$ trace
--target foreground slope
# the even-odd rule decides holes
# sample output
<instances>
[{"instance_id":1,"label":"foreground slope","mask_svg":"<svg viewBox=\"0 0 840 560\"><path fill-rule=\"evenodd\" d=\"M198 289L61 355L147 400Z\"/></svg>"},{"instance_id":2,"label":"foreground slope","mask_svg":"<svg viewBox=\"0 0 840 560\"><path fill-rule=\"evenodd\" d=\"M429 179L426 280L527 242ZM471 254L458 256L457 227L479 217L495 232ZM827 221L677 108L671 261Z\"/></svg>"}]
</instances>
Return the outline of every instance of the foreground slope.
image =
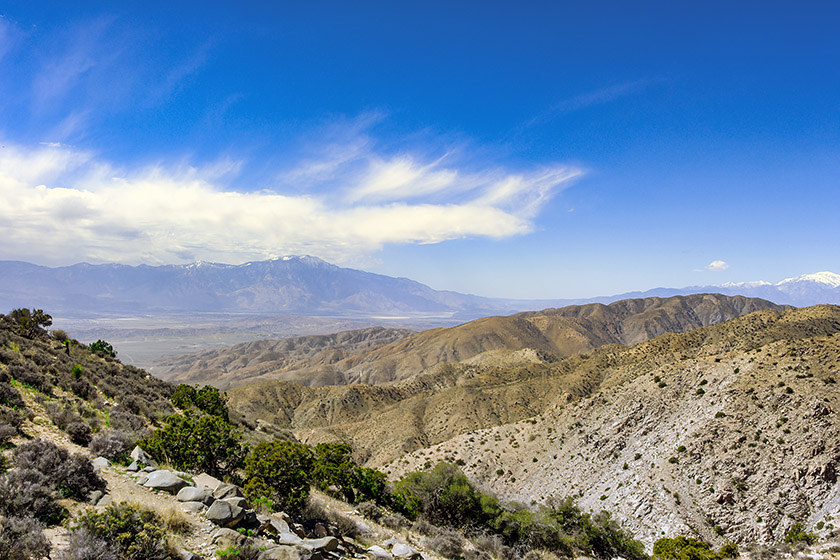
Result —
<instances>
[{"instance_id":1,"label":"foreground slope","mask_svg":"<svg viewBox=\"0 0 840 560\"><path fill-rule=\"evenodd\" d=\"M832 532L840 514L840 487L836 478L840 462L840 391L836 382L840 376L840 308L831 305L780 312L764 311L717 325L681 334L669 334L630 348L606 347L572 368L599 371L599 386L583 399L563 394L547 400L538 413L526 421L469 432L428 449L417 451L389 465L393 477L442 458L463 463L466 472L478 482L508 498L540 502L552 495L576 495L584 507L609 509L650 544L660 535L695 534L712 541L767 542L780 539L798 521L825 537Z\"/></svg>"},{"instance_id":2,"label":"foreground slope","mask_svg":"<svg viewBox=\"0 0 840 560\"><path fill-rule=\"evenodd\" d=\"M400 337L389 343L362 344L350 349L339 340L321 339L321 352L290 357L287 349L301 345L298 341L261 342L259 346L243 345L186 356L164 362L155 371L156 375L173 381L193 383L209 383L225 388L241 383L273 379L290 381L313 386L358 383L378 383L406 379L440 363L455 363L492 350L516 350L529 347L557 359L607 344L633 344L670 332L680 332L724 321L763 309L780 309L784 308L762 299L723 296L718 294L696 295L619 301L609 305L590 304L479 319L451 328L427 330L410 336Z\"/></svg>"}]
</instances>

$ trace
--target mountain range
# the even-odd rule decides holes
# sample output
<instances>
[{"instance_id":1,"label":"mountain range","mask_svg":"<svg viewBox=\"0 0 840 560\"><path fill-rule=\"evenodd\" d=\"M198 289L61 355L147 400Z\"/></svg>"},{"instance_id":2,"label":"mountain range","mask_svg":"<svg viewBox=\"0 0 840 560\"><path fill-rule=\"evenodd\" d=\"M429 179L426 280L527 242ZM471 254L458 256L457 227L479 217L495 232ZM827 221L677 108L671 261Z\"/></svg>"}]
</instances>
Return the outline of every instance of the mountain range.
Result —
<instances>
[{"instance_id":1,"label":"mountain range","mask_svg":"<svg viewBox=\"0 0 840 560\"><path fill-rule=\"evenodd\" d=\"M65 267L51 268L18 261L0 261L0 308L37 307L68 316L87 316L99 314L224 313L260 314L286 314L355 317L398 316L429 316L454 321L529 310L596 302L607 303L624 299L710 293L759 297L780 304L803 306L825 303L840 303L840 275L824 272L787 279L778 283L756 282L680 288L664 288L584 299L526 300L489 298L438 290L406 278L397 278L336 266L311 256L288 256L269 260L233 265L200 262L187 265L135 266L112 264L91 265L83 263Z\"/></svg>"},{"instance_id":2,"label":"mountain range","mask_svg":"<svg viewBox=\"0 0 840 560\"><path fill-rule=\"evenodd\" d=\"M487 352L528 349L546 360L555 360L610 344L635 344L669 332L681 332L721 322L759 310L785 308L765 300L715 294L696 294L688 296L623 300L607 305L596 303L482 318L448 328L435 328L416 333L408 330L373 328L331 334L249 342L233 346L184 355L160 361L151 371L159 377L176 382L210 384L223 388L267 379L292 381L310 386L380 383L407 379L439 364L461 362Z\"/></svg>"}]
</instances>

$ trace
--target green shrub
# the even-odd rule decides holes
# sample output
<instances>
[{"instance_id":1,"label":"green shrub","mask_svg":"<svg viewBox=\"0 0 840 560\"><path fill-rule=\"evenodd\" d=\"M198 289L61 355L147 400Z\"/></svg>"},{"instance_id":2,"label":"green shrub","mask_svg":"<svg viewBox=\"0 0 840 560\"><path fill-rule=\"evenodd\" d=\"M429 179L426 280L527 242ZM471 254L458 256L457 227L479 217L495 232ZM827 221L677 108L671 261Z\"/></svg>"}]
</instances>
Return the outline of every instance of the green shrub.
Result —
<instances>
[{"instance_id":1,"label":"green shrub","mask_svg":"<svg viewBox=\"0 0 840 560\"><path fill-rule=\"evenodd\" d=\"M230 477L242 464L246 452L241 443L241 433L230 424L218 416L206 415L188 411L184 414L175 414L164 419L162 428L155 430L150 436L139 441L139 445L157 460L168 463L180 469L198 472L206 472L215 477Z\"/></svg>"},{"instance_id":2,"label":"green shrub","mask_svg":"<svg viewBox=\"0 0 840 560\"><path fill-rule=\"evenodd\" d=\"M808 533L802 523L795 523L787 532L784 538L784 542L794 544L802 542L809 545L814 543L816 540L816 535L812 533Z\"/></svg>"},{"instance_id":3,"label":"green shrub","mask_svg":"<svg viewBox=\"0 0 840 560\"><path fill-rule=\"evenodd\" d=\"M315 446L312 473L312 480L322 491L331 486L337 487L346 501L355 502L354 484L356 480L356 465L352 458L352 448L345 444L321 443Z\"/></svg>"},{"instance_id":4,"label":"green shrub","mask_svg":"<svg viewBox=\"0 0 840 560\"><path fill-rule=\"evenodd\" d=\"M112 345L104 340L99 339L95 342L89 344L88 348L91 353L106 357L115 358L117 354Z\"/></svg>"},{"instance_id":5,"label":"green shrub","mask_svg":"<svg viewBox=\"0 0 840 560\"><path fill-rule=\"evenodd\" d=\"M143 510L132 504L122 503L108 506L102 514L90 509L78 517L76 531L83 531L96 538L112 544L119 552L121 558L127 560L174 560L180 557L170 548L160 519L154 512Z\"/></svg>"},{"instance_id":6,"label":"green shrub","mask_svg":"<svg viewBox=\"0 0 840 560\"><path fill-rule=\"evenodd\" d=\"M740 554L737 544L736 544L728 540L720 549L718 555L722 558L732 558L730 559L738 558Z\"/></svg>"},{"instance_id":7,"label":"green shrub","mask_svg":"<svg viewBox=\"0 0 840 560\"><path fill-rule=\"evenodd\" d=\"M656 541L653 548L653 554L650 560L719 560L719 556L712 550L710 545L704 541L682 536L672 538L662 538Z\"/></svg>"},{"instance_id":8,"label":"green shrub","mask_svg":"<svg viewBox=\"0 0 840 560\"><path fill-rule=\"evenodd\" d=\"M390 505L390 495L388 482L386 474L377 470L365 467L356 467L355 471L354 482L353 482L357 500L371 500L382 505Z\"/></svg>"},{"instance_id":9,"label":"green shrub","mask_svg":"<svg viewBox=\"0 0 840 560\"><path fill-rule=\"evenodd\" d=\"M430 522L439 525L460 528L480 524L483 520L481 497L463 473L455 465L441 462L430 472L415 472L409 474L395 484L394 496L400 503L406 514L412 519L421 514Z\"/></svg>"},{"instance_id":10,"label":"green shrub","mask_svg":"<svg viewBox=\"0 0 840 560\"><path fill-rule=\"evenodd\" d=\"M44 327L52 326L52 317L40 309L34 309L21 308L12 310L8 316L15 325L17 329L17 333L24 337L32 339L44 336L48 334Z\"/></svg>"},{"instance_id":11,"label":"green shrub","mask_svg":"<svg viewBox=\"0 0 840 560\"><path fill-rule=\"evenodd\" d=\"M245 459L246 493L250 499L266 496L286 512L298 512L305 504L310 488L310 476L314 460L313 452L304 444L276 440L258 444Z\"/></svg>"},{"instance_id":12,"label":"green shrub","mask_svg":"<svg viewBox=\"0 0 840 560\"><path fill-rule=\"evenodd\" d=\"M229 411L225 399L217 388L207 385L198 390L189 385L181 384L175 390L170 398L171 403L179 409L186 411L194 407L208 414L220 417L225 421L229 421Z\"/></svg>"}]
</instances>

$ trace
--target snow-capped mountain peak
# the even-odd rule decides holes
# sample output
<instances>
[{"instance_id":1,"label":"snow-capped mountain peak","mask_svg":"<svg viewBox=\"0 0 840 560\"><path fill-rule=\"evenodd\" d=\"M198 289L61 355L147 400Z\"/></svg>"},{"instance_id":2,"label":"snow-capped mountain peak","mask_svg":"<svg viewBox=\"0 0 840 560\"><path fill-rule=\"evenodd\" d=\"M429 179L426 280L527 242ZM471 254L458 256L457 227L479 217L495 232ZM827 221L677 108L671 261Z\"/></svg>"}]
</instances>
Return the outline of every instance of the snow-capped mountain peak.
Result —
<instances>
[{"instance_id":1,"label":"snow-capped mountain peak","mask_svg":"<svg viewBox=\"0 0 840 560\"><path fill-rule=\"evenodd\" d=\"M784 279L776 285L780 287L803 282L810 282L824 285L831 288L836 288L840 287L840 275L829 271L824 271L811 274L807 274L792 278Z\"/></svg>"}]
</instances>

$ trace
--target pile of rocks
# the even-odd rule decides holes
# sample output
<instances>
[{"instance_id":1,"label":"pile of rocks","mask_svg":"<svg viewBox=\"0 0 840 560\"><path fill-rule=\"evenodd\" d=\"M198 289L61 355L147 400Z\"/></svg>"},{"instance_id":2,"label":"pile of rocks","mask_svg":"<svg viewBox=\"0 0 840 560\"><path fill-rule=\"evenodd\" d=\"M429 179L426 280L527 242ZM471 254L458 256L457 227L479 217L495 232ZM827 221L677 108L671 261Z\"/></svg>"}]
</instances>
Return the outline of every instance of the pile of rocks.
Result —
<instances>
[{"instance_id":1,"label":"pile of rocks","mask_svg":"<svg viewBox=\"0 0 840 560\"><path fill-rule=\"evenodd\" d=\"M305 526L297 523L285 513L258 514L250 505L244 496L243 488L223 482L205 473L193 476L187 473L163 469L138 446L131 453L132 462L126 470L139 486L171 494L184 511L200 516L218 528L208 533L209 541L218 546L253 547L261 551L259 555L260 560L324 560L342 558L368 558L374 560L422 560L423 556L406 544L390 539L383 547L375 546L365 549L352 540L343 536L338 527L331 523L316 523ZM92 461L97 470L112 466L106 458L98 457ZM90 496L90 501L99 505L110 503L110 495ZM184 552L184 560L200 560L200 555Z\"/></svg>"}]
</instances>

